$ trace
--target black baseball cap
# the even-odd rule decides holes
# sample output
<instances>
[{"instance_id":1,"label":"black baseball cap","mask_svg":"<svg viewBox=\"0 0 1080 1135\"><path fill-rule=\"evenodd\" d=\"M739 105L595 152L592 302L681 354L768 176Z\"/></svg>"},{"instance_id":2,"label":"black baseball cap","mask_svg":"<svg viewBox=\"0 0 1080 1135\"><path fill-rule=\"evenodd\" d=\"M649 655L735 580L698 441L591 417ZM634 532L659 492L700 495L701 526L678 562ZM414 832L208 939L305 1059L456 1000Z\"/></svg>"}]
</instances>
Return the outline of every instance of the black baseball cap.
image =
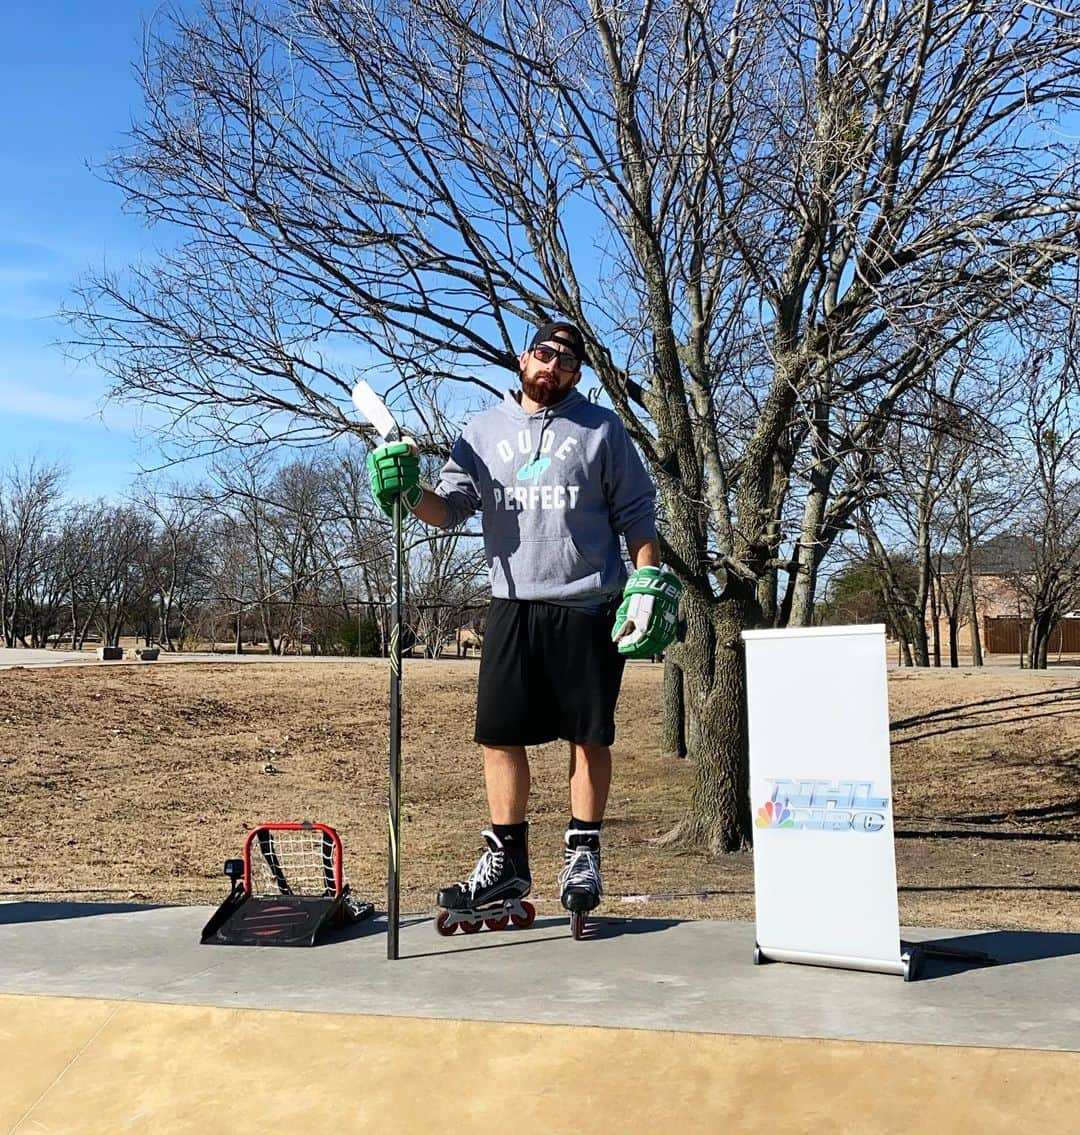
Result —
<instances>
[{"instance_id":1,"label":"black baseball cap","mask_svg":"<svg viewBox=\"0 0 1080 1135\"><path fill-rule=\"evenodd\" d=\"M568 349L583 363L587 362L584 339L579 329L571 323L563 321L553 321L544 324L538 328L532 339L529 349L531 350L538 345L547 342L556 342Z\"/></svg>"}]
</instances>

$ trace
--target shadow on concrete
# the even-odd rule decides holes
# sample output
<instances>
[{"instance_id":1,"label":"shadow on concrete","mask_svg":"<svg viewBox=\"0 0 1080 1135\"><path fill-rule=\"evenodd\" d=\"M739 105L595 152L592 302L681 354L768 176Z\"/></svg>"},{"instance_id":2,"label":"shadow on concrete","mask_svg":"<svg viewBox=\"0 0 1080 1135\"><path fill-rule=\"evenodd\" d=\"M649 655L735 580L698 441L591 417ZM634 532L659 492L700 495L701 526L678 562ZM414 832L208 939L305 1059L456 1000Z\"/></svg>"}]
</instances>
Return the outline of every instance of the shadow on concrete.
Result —
<instances>
[{"instance_id":1,"label":"shadow on concrete","mask_svg":"<svg viewBox=\"0 0 1080 1135\"><path fill-rule=\"evenodd\" d=\"M320 946L367 938L387 934L388 928L385 911L375 911L372 915L345 926L325 930L315 945ZM399 922L399 928L404 928L430 920L426 915L402 916Z\"/></svg>"},{"instance_id":2,"label":"shadow on concrete","mask_svg":"<svg viewBox=\"0 0 1080 1135\"><path fill-rule=\"evenodd\" d=\"M71 919L123 913L143 912L162 908L169 904L147 904L88 902L45 902L22 902L0 903L0 925L6 925Z\"/></svg>"},{"instance_id":3,"label":"shadow on concrete","mask_svg":"<svg viewBox=\"0 0 1080 1135\"><path fill-rule=\"evenodd\" d=\"M457 932L451 937L458 940L457 948L446 948L418 953L401 954L402 958L418 959L438 956L449 953L531 946L564 938L572 942L569 917L555 917L536 918L528 932L510 929L496 932L484 930L468 935ZM601 916L588 922L584 942L615 938L625 935L635 935L662 932L680 924L682 920L670 919L644 919ZM541 935L535 934L537 930L552 931Z\"/></svg>"},{"instance_id":4,"label":"shadow on concrete","mask_svg":"<svg viewBox=\"0 0 1080 1135\"><path fill-rule=\"evenodd\" d=\"M658 918L650 919L610 916L600 916L589 924L597 929L596 937L618 937L626 935L637 935L661 932L680 924L684 920Z\"/></svg>"},{"instance_id":5,"label":"shadow on concrete","mask_svg":"<svg viewBox=\"0 0 1080 1135\"><path fill-rule=\"evenodd\" d=\"M974 956L970 959L931 955L925 959L919 975L919 980L929 980L952 975L988 965L1001 966L1080 955L1080 933L1024 931L988 931L926 940L904 944L927 948L931 952L938 946L943 951L969 952Z\"/></svg>"}]
</instances>

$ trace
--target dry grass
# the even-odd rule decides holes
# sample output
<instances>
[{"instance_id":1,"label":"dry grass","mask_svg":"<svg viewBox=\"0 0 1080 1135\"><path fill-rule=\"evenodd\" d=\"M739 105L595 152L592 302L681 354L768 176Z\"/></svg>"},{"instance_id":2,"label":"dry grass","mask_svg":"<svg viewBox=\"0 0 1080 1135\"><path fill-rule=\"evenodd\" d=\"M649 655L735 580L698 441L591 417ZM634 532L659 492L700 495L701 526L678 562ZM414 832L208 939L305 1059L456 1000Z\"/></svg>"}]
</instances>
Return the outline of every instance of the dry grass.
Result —
<instances>
[{"instance_id":1,"label":"dry grass","mask_svg":"<svg viewBox=\"0 0 1080 1135\"><path fill-rule=\"evenodd\" d=\"M333 824L345 842L347 876L357 894L381 903L385 874L386 664L362 662L152 665L6 671L0 681L0 773L7 809L0 845L0 890L4 897L212 903L225 895L222 861L239 853L246 830L262 821L309 818ZM890 683L901 922L912 925L1080 931L1080 675L989 669L984 672L893 672ZM659 666L629 666L620 707L616 777L605 827L606 911L641 915L752 920L752 857L747 853L718 859L655 845L685 809L694 769L659 755ZM473 866L485 813L478 758L470 739L476 663L410 661L406 668L404 740L403 910L429 911L434 890ZM531 840L537 904L541 912L558 909L554 883L567 811L565 746L553 744L535 752Z\"/></svg>"}]
</instances>

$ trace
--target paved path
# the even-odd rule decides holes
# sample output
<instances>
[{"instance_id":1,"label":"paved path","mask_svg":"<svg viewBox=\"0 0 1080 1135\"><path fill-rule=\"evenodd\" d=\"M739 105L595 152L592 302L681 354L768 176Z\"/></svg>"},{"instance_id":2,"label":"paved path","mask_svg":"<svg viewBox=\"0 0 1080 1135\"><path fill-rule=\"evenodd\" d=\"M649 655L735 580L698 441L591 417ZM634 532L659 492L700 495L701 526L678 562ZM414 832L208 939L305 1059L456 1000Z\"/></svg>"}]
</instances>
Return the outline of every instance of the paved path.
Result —
<instances>
[{"instance_id":1,"label":"paved path","mask_svg":"<svg viewBox=\"0 0 1080 1135\"><path fill-rule=\"evenodd\" d=\"M144 662L134 656L132 651L125 651L126 658L118 661L104 662L98 658L95 651L70 652L61 650L0 648L0 670L15 667L62 667L76 665L151 665L196 662L206 662L237 664L262 663L274 664L308 662L322 663L379 662L378 658L364 657L289 655L279 656L257 653L161 652L155 662ZM996 655L987 657L985 669L1018 669L1016 656ZM1045 671L1024 671L1031 675L1080 674L1080 665L1054 663ZM477 666L478 654L466 659L442 658L441 664L462 663ZM894 651L889 650L886 665L890 671L898 668ZM950 672L947 666L918 672L946 674ZM637 661L630 665L653 665L648 661ZM974 670L970 665L958 667L959 671Z\"/></svg>"},{"instance_id":2,"label":"paved path","mask_svg":"<svg viewBox=\"0 0 1080 1135\"><path fill-rule=\"evenodd\" d=\"M371 663L379 660L371 658L358 659L340 656L308 656L288 655L280 656L252 653L243 654L196 652L161 652L155 662L145 662L135 656L133 651L125 650L125 659L105 662L99 659L95 651L70 652L61 650L0 648L0 669L19 667L33 668L96 665L111 667L122 665L148 666L166 664L209 662L236 664L261 663L279 664L286 663L339 663L358 662Z\"/></svg>"}]
</instances>

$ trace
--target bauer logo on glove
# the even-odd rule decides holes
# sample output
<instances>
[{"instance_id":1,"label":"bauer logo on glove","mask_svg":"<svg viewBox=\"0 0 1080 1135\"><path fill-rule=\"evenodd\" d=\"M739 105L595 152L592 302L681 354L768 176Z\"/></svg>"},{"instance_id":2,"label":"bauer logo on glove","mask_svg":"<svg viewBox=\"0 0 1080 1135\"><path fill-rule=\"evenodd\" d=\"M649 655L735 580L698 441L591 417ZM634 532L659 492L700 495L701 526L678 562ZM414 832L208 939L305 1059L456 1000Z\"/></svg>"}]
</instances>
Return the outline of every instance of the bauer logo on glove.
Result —
<instances>
[{"instance_id":1,"label":"bauer logo on glove","mask_svg":"<svg viewBox=\"0 0 1080 1135\"><path fill-rule=\"evenodd\" d=\"M394 499L400 495L409 510L417 506L423 497L423 490L419 482L419 463L418 448L411 438L405 438L400 441L382 445L369 454L367 464L372 492L384 514L392 516Z\"/></svg>"},{"instance_id":2,"label":"bauer logo on glove","mask_svg":"<svg viewBox=\"0 0 1080 1135\"><path fill-rule=\"evenodd\" d=\"M612 632L612 639L617 645L619 653L630 659L651 658L663 652L675 640L677 628L677 610L682 591L681 581L672 573L652 567L644 567L634 571L627 581Z\"/></svg>"}]
</instances>

